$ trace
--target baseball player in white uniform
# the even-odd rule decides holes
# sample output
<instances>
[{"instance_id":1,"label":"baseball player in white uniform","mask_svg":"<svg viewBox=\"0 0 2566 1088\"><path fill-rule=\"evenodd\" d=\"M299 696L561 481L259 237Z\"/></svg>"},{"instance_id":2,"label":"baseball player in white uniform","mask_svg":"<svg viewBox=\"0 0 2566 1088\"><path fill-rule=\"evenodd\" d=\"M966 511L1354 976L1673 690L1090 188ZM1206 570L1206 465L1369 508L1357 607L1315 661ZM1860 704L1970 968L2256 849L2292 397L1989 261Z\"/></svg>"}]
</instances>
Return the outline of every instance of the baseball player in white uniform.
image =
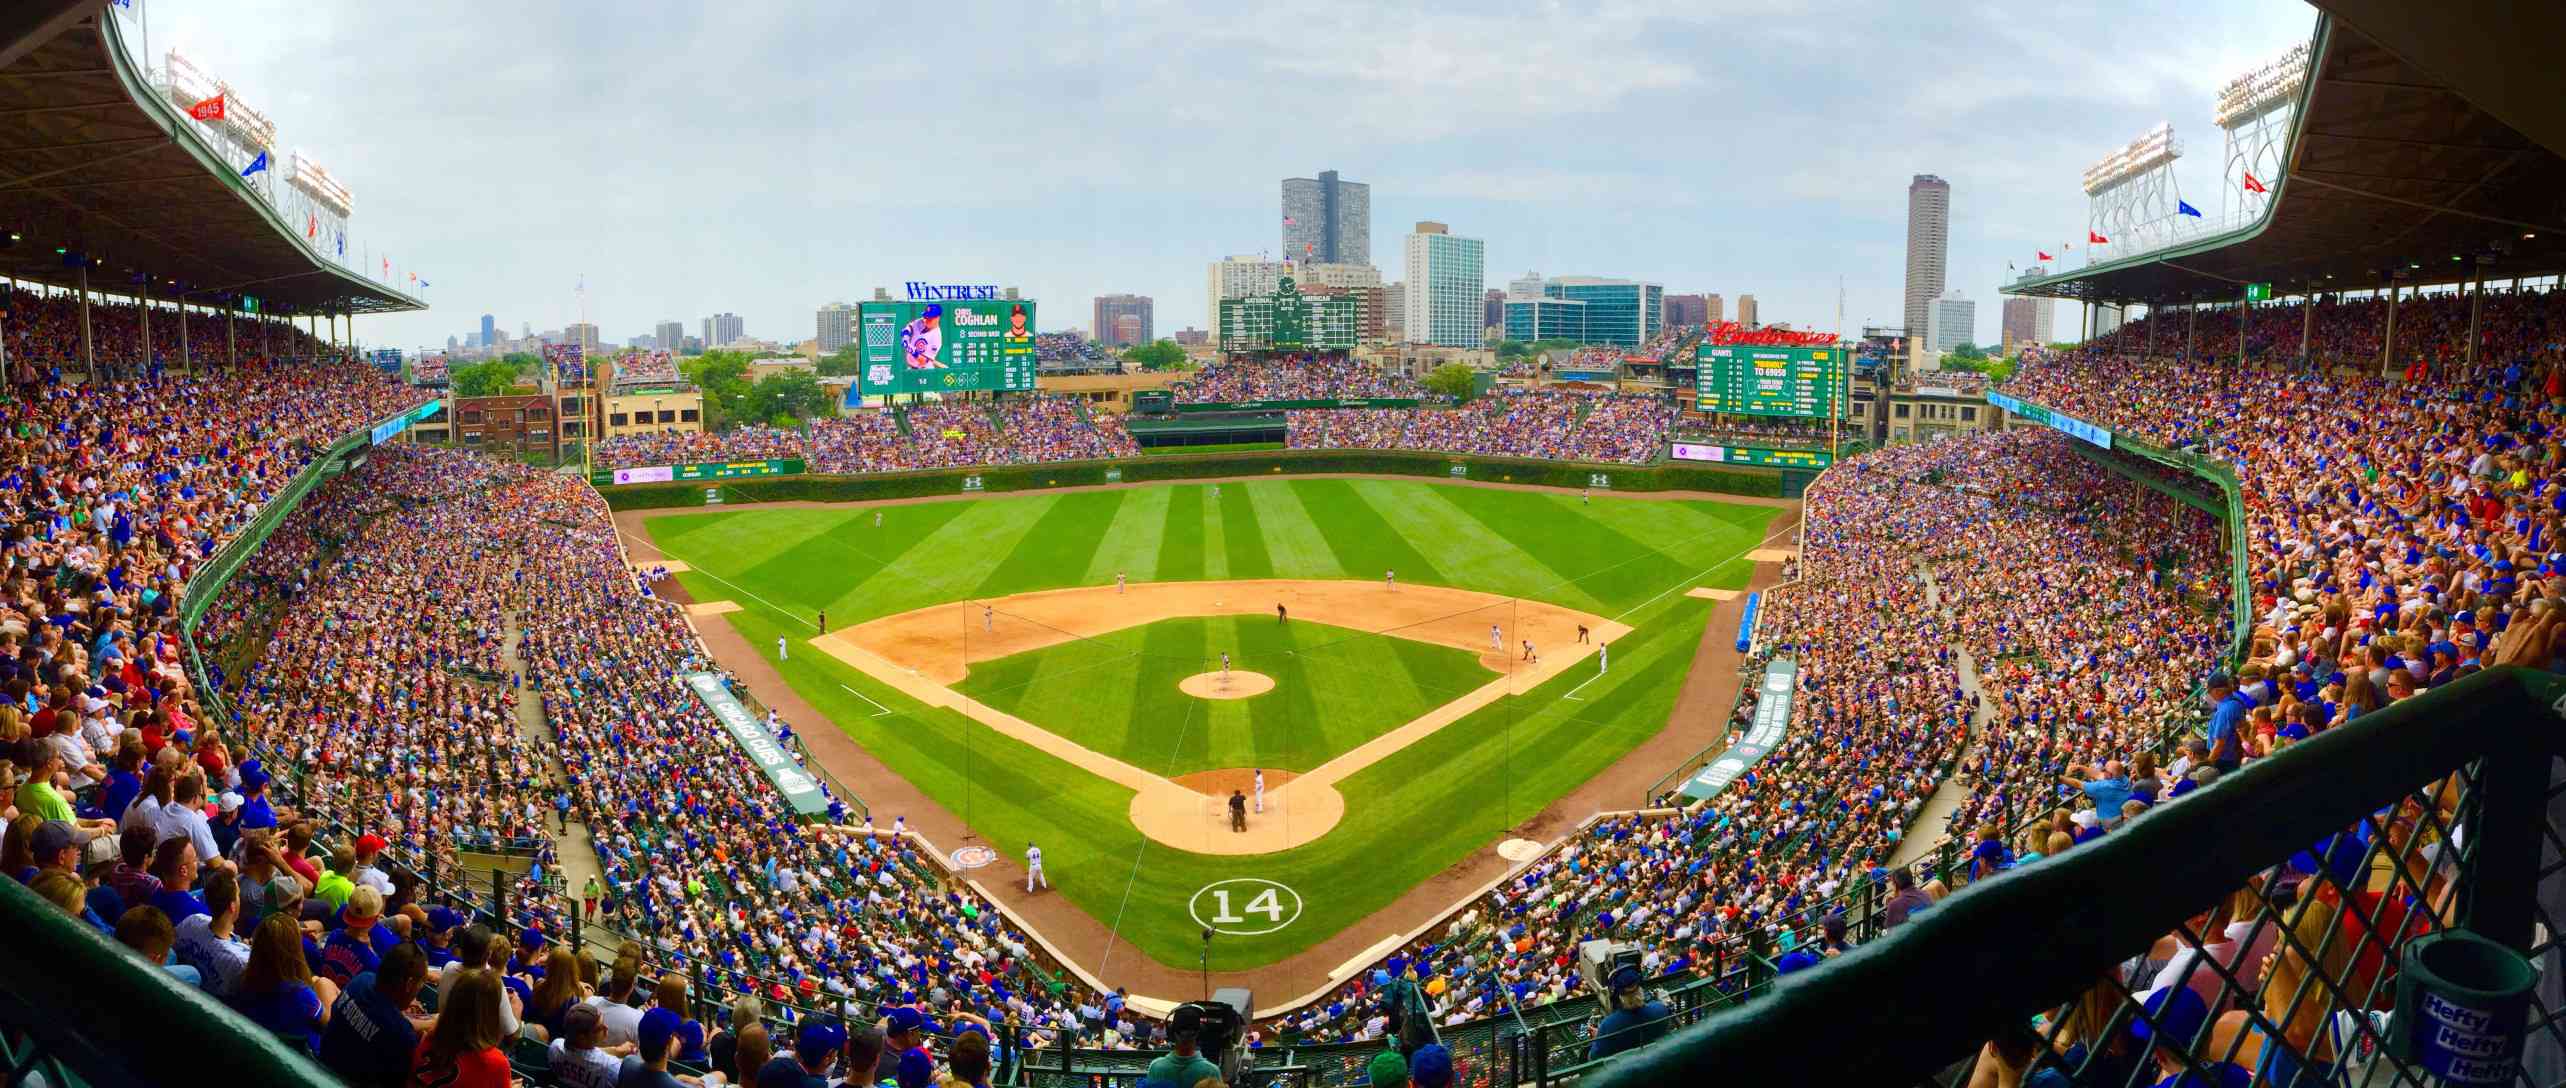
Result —
<instances>
[{"instance_id":1,"label":"baseball player in white uniform","mask_svg":"<svg viewBox=\"0 0 2566 1088\"><path fill-rule=\"evenodd\" d=\"M1263 798L1265 790L1265 781L1261 767L1254 770L1253 785L1253 805L1254 811L1261 814L1263 810Z\"/></svg>"},{"instance_id":2,"label":"baseball player in white uniform","mask_svg":"<svg viewBox=\"0 0 2566 1088\"><path fill-rule=\"evenodd\" d=\"M1026 857L1028 876L1026 892L1031 893L1035 891L1037 884L1047 889L1048 885L1043 872L1042 852L1039 847L1029 842Z\"/></svg>"},{"instance_id":3,"label":"baseball player in white uniform","mask_svg":"<svg viewBox=\"0 0 2566 1088\"><path fill-rule=\"evenodd\" d=\"M1490 632L1492 651L1502 653L1504 649L1501 627L1493 623Z\"/></svg>"}]
</instances>

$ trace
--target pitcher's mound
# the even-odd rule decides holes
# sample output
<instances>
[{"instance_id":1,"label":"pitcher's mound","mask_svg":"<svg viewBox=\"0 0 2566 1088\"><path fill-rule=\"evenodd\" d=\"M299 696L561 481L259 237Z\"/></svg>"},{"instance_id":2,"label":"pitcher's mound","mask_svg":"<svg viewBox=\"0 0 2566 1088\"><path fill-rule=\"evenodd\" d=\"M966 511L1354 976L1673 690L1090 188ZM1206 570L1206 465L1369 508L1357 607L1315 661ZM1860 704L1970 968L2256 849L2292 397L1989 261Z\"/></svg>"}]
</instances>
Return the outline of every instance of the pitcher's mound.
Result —
<instances>
[{"instance_id":1,"label":"pitcher's mound","mask_svg":"<svg viewBox=\"0 0 2566 1088\"><path fill-rule=\"evenodd\" d=\"M1209 699L1242 699L1261 694L1274 688L1276 683L1271 677L1255 672L1235 669L1226 674L1216 671L1197 674L1179 682L1181 692L1197 697Z\"/></svg>"}]
</instances>

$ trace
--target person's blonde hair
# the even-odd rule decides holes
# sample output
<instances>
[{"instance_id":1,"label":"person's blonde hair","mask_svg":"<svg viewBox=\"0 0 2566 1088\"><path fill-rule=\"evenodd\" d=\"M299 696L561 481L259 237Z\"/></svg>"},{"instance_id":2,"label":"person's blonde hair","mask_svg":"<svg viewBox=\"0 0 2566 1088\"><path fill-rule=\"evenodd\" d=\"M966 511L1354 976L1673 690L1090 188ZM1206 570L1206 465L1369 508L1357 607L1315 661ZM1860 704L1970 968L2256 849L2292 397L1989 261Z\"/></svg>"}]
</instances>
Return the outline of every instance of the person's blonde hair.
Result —
<instances>
[{"instance_id":1,"label":"person's blonde hair","mask_svg":"<svg viewBox=\"0 0 2566 1088\"><path fill-rule=\"evenodd\" d=\"M80 878L61 870L45 868L29 886L33 892L75 917L82 915L86 910L86 886Z\"/></svg>"},{"instance_id":2,"label":"person's blonde hair","mask_svg":"<svg viewBox=\"0 0 2566 1088\"><path fill-rule=\"evenodd\" d=\"M421 1061L431 1067L452 1064L461 1056L495 1048L505 1035L503 1012L504 990L496 972L483 968L465 969L442 1001L435 1024L430 1031Z\"/></svg>"}]
</instances>

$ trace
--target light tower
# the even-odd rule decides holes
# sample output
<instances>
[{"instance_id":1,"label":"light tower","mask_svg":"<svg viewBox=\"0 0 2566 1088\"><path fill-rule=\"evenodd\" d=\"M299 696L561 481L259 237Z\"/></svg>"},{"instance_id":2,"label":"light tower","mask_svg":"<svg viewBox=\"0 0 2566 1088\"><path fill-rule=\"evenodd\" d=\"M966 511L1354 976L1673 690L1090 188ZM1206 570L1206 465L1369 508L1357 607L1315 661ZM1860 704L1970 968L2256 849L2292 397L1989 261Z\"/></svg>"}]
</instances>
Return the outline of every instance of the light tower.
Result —
<instances>
[{"instance_id":1,"label":"light tower","mask_svg":"<svg viewBox=\"0 0 2566 1088\"><path fill-rule=\"evenodd\" d=\"M2222 210L2223 226L2240 226L2261 216L2281 178L2299 94L2305 83L2310 57L2310 45L2302 41L2273 61L2233 79L2223 87L2216 102L2214 121L2225 133Z\"/></svg>"},{"instance_id":2,"label":"light tower","mask_svg":"<svg viewBox=\"0 0 2566 1088\"><path fill-rule=\"evenodd\" d=\"M2083 188L2089 198L2089 231L2110 240L2093 248L2115 253L2145 253L2173 241L2181 200L2172 165L2183 151L2168 122L2162 122L2119 149L2107 155L2083 172Z\"/></svg>"}]
</instances>

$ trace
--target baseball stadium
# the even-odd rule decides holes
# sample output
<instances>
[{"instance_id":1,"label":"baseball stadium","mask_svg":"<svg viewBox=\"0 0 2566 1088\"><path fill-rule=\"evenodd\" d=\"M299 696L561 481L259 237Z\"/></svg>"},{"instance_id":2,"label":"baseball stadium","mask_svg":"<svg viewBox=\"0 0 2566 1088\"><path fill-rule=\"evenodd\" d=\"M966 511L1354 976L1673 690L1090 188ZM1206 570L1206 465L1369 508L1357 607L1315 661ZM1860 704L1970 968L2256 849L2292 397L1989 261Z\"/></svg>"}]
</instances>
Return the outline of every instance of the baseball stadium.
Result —
<instances>
[{"instance_id":1,"label":"baseball stadium","mask_svg":"<svg viewBox=\"0 0 2566 1088\"><path fill-rule=\"evenodd\" d=\"M348 249L354 200L224 81L145 37L129 4L31 0L0 19L0 377L8 562L2 568L0 1070L22 1085L787 1085L1370 1088L1803 1083L1937 1085L2566 1085L2566 200L2566 125L2553 58L2566 8L2316 0L2309 37L2227 85L2213 106L2236 206L2213 219L2158 185L2177 152L2157 130L2087 171L2091 245L2008 280L2010 297L2077 302L2082 328L2021 346L2002 373L1919 372L1907 341L1704 317L1454 374L1381 349L1367 289L1293 278L1213 300L1218 340L1173 377L1136 376L1012 290L916 282L844 310L847 359L822 408L706 421L714 384L677 349L543 341L525 382L467 392L466 357L365 350L357 320L426 310L425 281ZM1510 301L1507 321L1598 320L1562 294Z\"/></svg>"}]
</instances>

